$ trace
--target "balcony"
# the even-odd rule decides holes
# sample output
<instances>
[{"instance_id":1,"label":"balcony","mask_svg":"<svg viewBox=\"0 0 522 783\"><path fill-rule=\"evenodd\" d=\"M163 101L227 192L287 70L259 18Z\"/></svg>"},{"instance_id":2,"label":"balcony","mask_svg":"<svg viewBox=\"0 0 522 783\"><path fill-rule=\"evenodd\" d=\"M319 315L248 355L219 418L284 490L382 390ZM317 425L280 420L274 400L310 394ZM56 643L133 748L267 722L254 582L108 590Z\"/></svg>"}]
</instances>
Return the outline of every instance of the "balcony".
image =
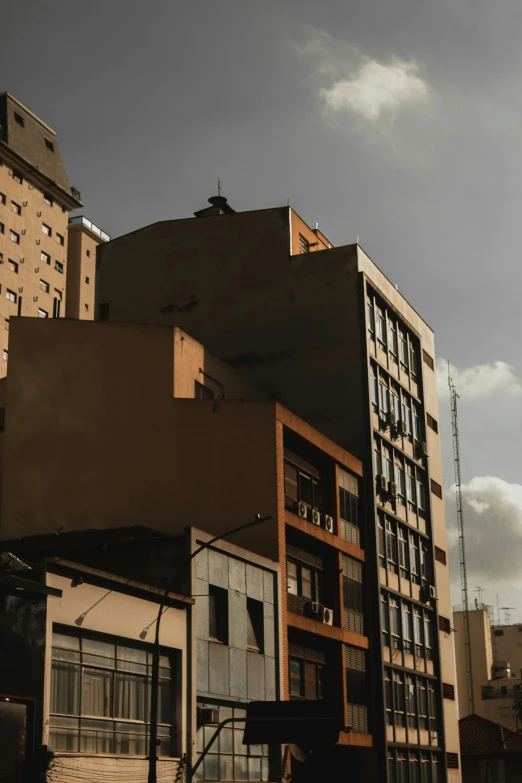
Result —
<instances>
[{"instance_id":1,"label":"balcony","mask_svg":"<svg viewBox=\"0 0 522 783\"><path fill-rule=\"evenodd\" d=\"M89 229L93 233L100 237L104 241L110 241L111 237L90 221L82 215L70 218L69 219L69 225L82 225Z\"/></svg>"}]
</instances>

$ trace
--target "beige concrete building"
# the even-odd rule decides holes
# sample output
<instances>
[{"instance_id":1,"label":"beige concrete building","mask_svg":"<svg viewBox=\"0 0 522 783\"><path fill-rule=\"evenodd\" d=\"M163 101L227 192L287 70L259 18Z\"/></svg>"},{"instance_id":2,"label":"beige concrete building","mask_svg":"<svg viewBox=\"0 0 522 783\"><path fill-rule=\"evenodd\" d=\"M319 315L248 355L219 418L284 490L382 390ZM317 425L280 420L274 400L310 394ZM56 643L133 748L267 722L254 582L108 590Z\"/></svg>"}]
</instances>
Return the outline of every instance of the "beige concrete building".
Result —
<instances>
[{"instance_id":1,"label":"beige concrete building","mask_svg":"<svg viewBox=\"0 0 522 783\"><path fill-rule=\"evenodd\" d=\"M102 243L110 240L110 236L103 231L81 214L69 219L68 228L67 272L65 316L69 318L77 318L83 320L93 320L95 307L96 248Z\"/></svg>"},{"instance_id":2,"label":"beige concrete building","mask_svg":"<svg viewBox=\"0 0 522 783\"><path fill-rule=\"evenodd\" d=\"M0 98L0 325L2 360L0 364L0 377L5 376L7 370L10 317L19 315L49 318L65 315L67 288L67 259L68 213L82 205L77 191L70 187L58 147L55 131L9 93L1 93Z\"/></svg>"},{"instance_id":3,"label":"beige concrete building","mask_svg":"<svg viewBox=\"0 0 522 783\"><path fill-rule=\"evenodd\" d=\"M333 248L321 231L312 229L289 207L236 214L222 197L214 197L209 208L196 212L196 218L154 224L102 246L98 254L97 299L100 319L158 324L179 324L254 384L363 461L366 476L366 523L360 541L365 553L367 586L370 599L370 667L380 675L373 734L382 765L378 779L403 779L409 767L412 779L460 781L455 673L438 418L433 331L357 244Z\"/></svg>"},{"instance_id":4,"label":"beige concrete building","mask_svg":"<svg viewBox=\"0 0 522 783\"><path fill-rule=\"evenodd\" d=\"M472 679L473 685L473 710L475 714L519 731L522 727L522 722L516 715L515 702L520 701L522 678L522 625L518 624L500 626L494 623L492 606L480 605L469 612L469 619ZM458 689L459 713L461 718L468 716L472 712L467 689L467 662L464 638L464 610L456 610L453 615Z\"/></svg>"}]
</instances>

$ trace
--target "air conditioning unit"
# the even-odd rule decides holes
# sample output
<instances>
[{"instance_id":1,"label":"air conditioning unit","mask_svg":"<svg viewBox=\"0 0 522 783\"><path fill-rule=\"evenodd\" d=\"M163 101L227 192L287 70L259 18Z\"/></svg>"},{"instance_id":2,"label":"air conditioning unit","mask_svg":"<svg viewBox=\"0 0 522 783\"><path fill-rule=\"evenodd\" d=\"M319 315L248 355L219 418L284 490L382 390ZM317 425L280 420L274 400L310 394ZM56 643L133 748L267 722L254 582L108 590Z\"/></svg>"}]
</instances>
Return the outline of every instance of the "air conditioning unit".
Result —
<instances>
[{"instance_id":1,"label":"air conditioning unit","mask_svg":"<svg viewBox=\"0 0 522 783\"><path fill-rule=\"evenodd\" d=\"M319 526L320 526L320 513L315 508L312 512L312 521L314 525Z\"/></svg>"},{"instance_id":2,"label":"air conditioning unit","mask_svg":"<svg viewBox=\"0 0 522 783\"><path fill-rule=\"evenodd\" d=\"M436 600L436 591L435 586L431 585L428 587L428 591L429 599L432 600Z\"/></svg>"},{"instance_id":3,"label":"air conditioning unit","mask_svg":"<svg viewBox=\"0 0 522 783\"><path fill-rule=\"evenodd\" d=\"M298 505L298 513L300 517L306 519L307 517L308 512L308 508L305 503L301 502Z\"/></svg>"},{"instance_id":4,"label":"air conditioning unit","mask_svg":"<svg viewBox=\"0 0 522 783\"><path fill-rule=\"evenodd\" d=\"M219 724L220 720L220 716L219 709L211 708L204 708L198 707L197 712L197 721L199 725Z\"/></svg>"},{"instance_id":5,"label":"air conditioning unit","mask_svg":"<svg viewBox=\"0 0 522 783\"><path fill-rule=\"evenodd\" d=\"M398 429L400 434L403 435L407 435L408 433L407 425L406 421L402 420L399 422Z\"/></svg>"},{"instance_id":6,"label":"air conditioning unit","mask_svg":"<svg viewBox=\"0 0 522 783\"><path fill-rule=\"evenodd\" d=\"M333 610L326 607L322 607L322 622L325 624L332 626L333 624Z\"/></svg>"},{"instance_id":7,"label":"air conditioning unit","mask_svg":"<svg viewBox=\"0 0 522 783\"><path fill-rule=\"evenodd\" d=\"M422 456L428 456L428 449L427 442L424 441L420 443L419 450Z\"/></svg>"},{"instance_id":8,"label":"air conditioning unit","mask_svg":"<svg viewBox=\"0 0 522 783\"><path fill-rule=\"evenodd\" d=\"M432 584L427 586L421 586L419 593L419 599L421 603L427 604L436 599L436 593L435 588Z\"/></svg>"},{"instance_id":9,"label":"air conditioning unit","mask_svg":"<svg viewBox=\"0 0 522 783\"><path fill-rule=\"evenodd\" d=\"M387 479L385 475L382 474L377 477L377 482L378 490L381 492L386 492L387 490L388 483Z\"/></svg>"},{"instance_id":10,"label":"air conditioning unit","mask_svg":"<svg viewBox=\"0 0 522 783\"><path fill-rule=\"evenodd\" d=\"M391 497L396 498L398 495L397 483L390 480L389 485L389 493Z\"/></svg>"},{"instance_id":11,"label":"air conditioning unit","mask_svg":"<svg viewBox=\"0 0 522 783\"><path fill-rule=\"evenodd\" d=\"M325 514L324 517L324 527L328 532L333 533L334 531L334 522L333 517L330 516Z\"/></svg>"},{"instance_id":12,"label":"air conditioning unit","mask_svg":"<svg viewBox=\"0 0 522 783\"><path fill-rule=\"evenodd\" d=\"M305 606L308 615L313 618L320 621L322 620L322 613L323 607L319 603L308 601Z\"/></svg>"},{"instance_id":13,"label":"air conditioning unit","mask_svg":"<svg viewBox=\"0 0 522 783\"><path fill-rule=\"evenodd\" d=\"M388 414L388 420L390 427L395 428L397 427L397 418L395 412L391 409Z\"/></svg>"}]
</instances>

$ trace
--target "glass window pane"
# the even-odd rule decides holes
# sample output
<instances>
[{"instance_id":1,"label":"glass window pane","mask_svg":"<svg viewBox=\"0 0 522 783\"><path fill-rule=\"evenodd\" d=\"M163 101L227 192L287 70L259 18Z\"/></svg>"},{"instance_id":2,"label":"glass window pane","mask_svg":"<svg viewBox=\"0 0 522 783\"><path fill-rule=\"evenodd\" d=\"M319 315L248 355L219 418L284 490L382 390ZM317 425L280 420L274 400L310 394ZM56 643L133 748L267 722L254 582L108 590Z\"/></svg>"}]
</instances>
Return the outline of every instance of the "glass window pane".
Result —
<instances>
[{"instance_id":1,"label":"glass window pane","mask_svg":"<svg viewBox=\"0 0 522 783\"><path fill-rule=\"evenodd\" d=\"M219 781L219 756L214 754L208 754L205 758L203 762L204 776L205 781Z\"/></svg>"},{"instance_id":2,"label":"glass window pane","mask_svg":"<svg viewBox=\"0 0 522 783\"><path fill-rule=\"evenodd\" d=\"M116 732L115 737L115 752L128 755L145 755L147 751L147 739L145 735L141 733L137 733L133 732L134 726L130 725L127 731L121 732Z\"/></svg>"},{"instance_id":3,"label":"glass window pane","mask_svg":"<svg viewBox=\"0 0 522 783\"><path fill-rule=\"evenodd\" d=\"M79 735L78 728L68 728L60 726L50 726L49 747L53 750L57 750L73 752L77 752L79 748ZM50 719L54 722L52 718Z\"/></svg>"},{"instance_id":4,"label":"glass window pane","mask_svg":"<svg viewBox=\"0 0 522 783\"><path fill-rule=\"evenodd\" d=\"M88 715L111 716L112 672L84 667L82 671L82 715Z\"/></svg>"},{"instance_id":5,"label":"glass window pane","mask_svg":"<svg viewBox=\"0 0 522 783\"><path fill-rule=\"evenodd\" d=\"M262 758L261 762L262 766L262 781L268 781L269 779L269 759L267 758Z\"/></svg>"},{"instance_id":6,"label":"glass window pane","mask_svg":"<svg viewBox=\"0 0 522 783\"><path fill-rule=\"evenodd\" d=\"M234 781L234 770L233 755L224 755L220 754L219 759L220 781Z\"/></svg>"},{"instance_id":7,"label":"glass window pane","mask_svg":"<svg viewBox=\"0 0 522 783\"><path fill-rule=\"evenodd\" d=\"M117 659L116 668L136 672L146 674L147 651L145 650L136 649L118 646L116 649L116 655ZM165 663L168 667L168 658Z\"/></svg>"},{"instance_id":8,"label":"glass window pane","mask_svg":"<svg viewBox=\"0 0 522 783\"><path fill-rule=\"evenodd\" d=\"M74 664L58 662L52 662L52 669L51 694L51 712L63 714L78 715L79 711L79 695L80 667Z\"/></svg>"},{"instance_id":9,"label":"glass window pane","mask_svg":"<svg viewBox=\"0 0 522 783\"><path fill-rule=\"evenodd\" d=\"M242 755L246 755L248 750L247 746L243 744L243 740L244 730L243 728L234 730L234 750L235 754Z\"/></svg>"},{"instance_id":10,"label":"glass window pane","mask_svg":"<svg viewBox=\"0 0 522 783\"><path fill-rule=\"evenodd\" d=\"M249 781L261 781L261 758L249 758L248 762L249 776Z\"/></svg>"},{"instance_id":11,"label":"glass window pane","mask_svg":"<svg viewBox=\"0 0 522 783\"><path fill-rule=\"evenodd\" d=\"M159 681L158 692L158 719L159 723L167 724L171 724L173 721L175 713L175 708L173 690L173 683L169 680L163 679Z\"/></svg>"},{"instance_id":12,"label":"glass window pane","mask_svg":"<svg viewBox=\"0 0 522 783\"><path fill-rule=\"evenodd\" d=\"M84 662L92 663L101 666L114 667L115 651L115 645L104 642L87 638L82 638L82 649Z\"/></svg>"},{"instance_id":13,"label":"glass window pane","mask_svg":"<svg viewBox=\"0 0 522 783\"><path fill-rule=\"evenodd\" d=\"M64 648L72 650L80 650L80 641L79 637L71 636L63 634L53 633L52 637L52 641L53 647L57 647Z\"/></svg>"},{"instance_id":14,"label":"glass window pane","mask_svg":"<svg viewBox=\"0 0 522 783\"><path fill-rule=\"evenodd\" d=\"M91 729L86 729L82 728L80 732L80 752L107 753L114 753L114 733L103 730ZM125 751L116 751L120 753Z\"/></svg>"},{"instance_id":15,"label":"glass window pane","mask_svg":"<svg viewBox=\"0 0 522 783\"><path fill-rule=\"evenodd\" d=\"M236 756L234 760L234 775L236 781L243 781L248 780L248 769L247 764L248 760L246 756Z\"/></svg>"},{"instance_id":16,"label":"glass window pane","mask_svg":"<svg viewBox=\"0 0 522 783\"><path fill-rule=\"evenodd\" d=\"M221 753L233 753L233 743L234 739L233 730L224 728L222 731L219 738L219 747ZM221 717L221 708L220 710L220 719Z\"/></svg>"},{"instance_id":17,"label":"glass window pane","mask_svg":"<svg viewBox=\"0 0 522 783\"><path fill-rule=\"evenodd\" d=\"M116 672L115 693L114 716L120 718L131 720L146 720L146 693L145 678L138 675Z\"/></svg>"}]
</instances>

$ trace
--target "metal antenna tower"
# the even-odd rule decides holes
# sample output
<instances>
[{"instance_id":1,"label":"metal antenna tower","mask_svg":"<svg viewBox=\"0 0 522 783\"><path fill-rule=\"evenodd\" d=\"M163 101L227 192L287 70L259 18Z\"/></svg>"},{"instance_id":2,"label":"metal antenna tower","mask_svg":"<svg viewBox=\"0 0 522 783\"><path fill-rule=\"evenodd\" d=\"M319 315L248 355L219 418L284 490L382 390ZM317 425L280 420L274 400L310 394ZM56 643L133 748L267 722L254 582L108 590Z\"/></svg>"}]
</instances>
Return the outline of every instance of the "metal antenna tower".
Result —
<instances>
[{"instance_id":1,"label":"metal antenna tower","mask_svg":"<svg viewBox=\"0 0 522 783\"><path fill-rule=\"evenodd\" d=\"M460 456L457 404L458 395L451 377L450 365L448 360L448 383L450 395L453 439L454 465L456 492L457 527L458 531L462 601L464 608L464 635L468 699L469 714L475 714L474 701L472 664L470 637L469 610L467 573L465 549L464 522L462 506Z\"/></svg>"},{"instance_id":2,"label":"metal antenna tower","mask_svg":"<svg viewBox=\"0 0 522 783\"><path fill-rule=\"evenodd\" d=\"M509 625L510 623L511 615L511 611L514 611L515 607L500 607L501 610L504 611L505 615L505 625Z\"/></svg>"}]
</instances>

